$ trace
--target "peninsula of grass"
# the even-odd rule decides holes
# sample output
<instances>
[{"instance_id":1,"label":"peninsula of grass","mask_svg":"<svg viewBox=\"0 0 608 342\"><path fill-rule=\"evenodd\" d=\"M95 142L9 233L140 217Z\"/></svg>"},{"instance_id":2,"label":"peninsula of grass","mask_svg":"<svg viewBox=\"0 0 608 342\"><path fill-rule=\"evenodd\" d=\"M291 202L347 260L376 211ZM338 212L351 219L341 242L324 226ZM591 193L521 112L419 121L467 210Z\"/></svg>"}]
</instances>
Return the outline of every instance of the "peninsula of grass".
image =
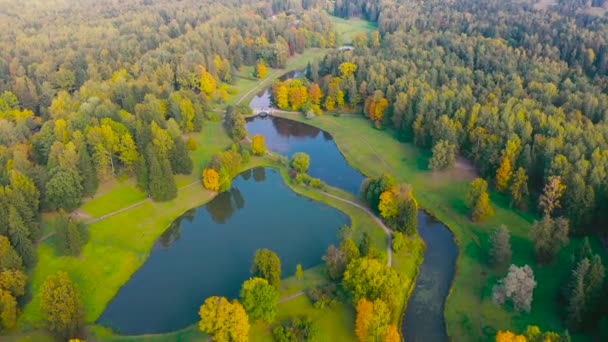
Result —
<instances>
[{"instance_id":1,"label":"peninsula of grass","mask_svg":"<svg viewBox=\"0 0 608 342\"><path fill-rule=\"evenodd\" d=\"M553 265L539 267L535 262L532 243L528 237L531 223L539 217L509 208L508 201L499 194L491 193L492 203L497 213L485 223L475 224L470 219L464 201L468 183L474 175L470 170L455 170L443 172L432 172L427 168L430 152L422 150L409 143L400 142L392 130L376 130L364 116L352 116L338 117L326 115L309 120L298 114L278 113L275 115L311 124L331 133L338 147L351 165L369 176L376 177L383 173L389 173L396 177L397 181L411 184L421 207L448 226L453 233L459 249L455 276L445 309L447 332L450 337L469 341L493 339L497 330L524 331L528 325L538 325L543 331L550 330L562 333L565 329L558 314L560 310L556 301L562 280L569 274L569 256L583 243L581 238L572 238L568 246L562 249ZM495 270L488 265L489 233L500 224L504 224L510 228L513 253L512 263L519 265L529 264L533 269L539 290L535 291L531 313L518 313L509 308L496 306L491 299L491 289L498 279L504 277L506 270ZM602 251L598 239L592 239L592 248L598 252ZM582 337L574 334L573 339Z\"/></svg>"}]
</instances>

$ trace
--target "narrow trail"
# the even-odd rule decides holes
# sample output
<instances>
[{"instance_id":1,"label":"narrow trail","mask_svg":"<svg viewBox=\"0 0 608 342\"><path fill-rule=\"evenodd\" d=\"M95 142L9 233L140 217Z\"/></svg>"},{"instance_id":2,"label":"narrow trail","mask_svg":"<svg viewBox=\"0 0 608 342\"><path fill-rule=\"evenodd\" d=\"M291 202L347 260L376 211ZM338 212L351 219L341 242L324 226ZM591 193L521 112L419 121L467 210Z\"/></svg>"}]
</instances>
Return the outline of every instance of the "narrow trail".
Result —
<instances>
[{"instance_id":1,"label":"narrow trail","mask_svg":"<svg viewBox=\"0 0 608 342\"><path fill-rule=\"evenodd\" d=\"M151 198L145 198L147 199L135 203L128 206L120 209L89 220L84 222L84 224L89 225L101 221L105 219L119 214L140 206L148 202L153 202ZM38 244L43 242L49 238L55 235L55 232L50 232L37 241ZM199 181L195 181L191 183L178 188L178 191L195 185L201 182Z\"/></svg>"},{"instance_id":2,"label":"narrow trail","mask_svg":"<svg viewBox=\"0 0 608 342\"><path fill-rule=\"evenodd\" d=\"M317 192L319 193L342 202L349 204L362 210L368 214L383 230L386 235L388 239L387 252L388 257L387 260L387 264L389 267L392 266L393 253L392 252L392 231L384 224L380 218L379 218L372 212L367 208L355 202L324 192Z\"/></svg>"},{"instance_id":3,"label":"narrow trail","mask_svg":"<svg viewBox=\"0 0 608 342\"><path fill-rule=\"evenodd\" d=\"M285 297L279 300L279 304L296 298L301 296L305 295L305 292L299 292L297 293L287 297Z\"/></svg>"}]
</instances>

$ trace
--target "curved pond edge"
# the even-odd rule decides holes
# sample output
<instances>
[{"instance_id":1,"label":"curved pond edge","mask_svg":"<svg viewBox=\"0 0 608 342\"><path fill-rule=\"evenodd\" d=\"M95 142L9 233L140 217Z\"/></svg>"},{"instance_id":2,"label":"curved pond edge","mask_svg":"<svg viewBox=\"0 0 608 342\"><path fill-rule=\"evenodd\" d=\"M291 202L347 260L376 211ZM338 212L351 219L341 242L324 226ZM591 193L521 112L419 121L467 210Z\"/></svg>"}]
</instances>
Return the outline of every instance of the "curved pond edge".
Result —
<instances>
[{"instance_id":1,"label":"curved pond edge","mask_svg":"<svg viewBox=\"0 0 608 342\"><path fill-rule=\"evenodd\" d=\"M423 206L419 204L419 209L424 211L429 215L433 217L444 225L450 233L458 251L457 256L454 262L454 273L451 280L448 292L444 300L443 305L444 305L443 312L444 323L446 332L446 336L450 339L448 324L445 314L447 304L451 297L454 288L454 284L457 277L462 256L462 243L451 222L447 215L436 211L429 207ZM279 111L275 111L273 115L283 118L298 121L318 128L325 131L326 130L314 124L314 119L305 119L300 112ZM367 177L370 177L364 172L345 154L340 146L334 138L334 143L342 155L350 166ZM400 320L402 323L406 311L409 300L407 300L400 315ZM409 299L415 287L416 282L414 281L406 298ZM420 267L425 257L423 256L417 269L415 280L417 281ZM428 247L424 244L425 250ZM400 328L403 328L400 322Z\"/></svg>"},{"instance_id":2,"label":"curved pond edge","mask_svg":"<svg viewBox=\"0 0 608 342\"><path fill-rule=\"evenodd\" d=\"M319 190L303 185L293 184L290 178L287 166L274 159L271 155L264 157L253 157L250 163L244 166L235 177L248 170L258 167L265 167L274 169L278 171L285 185L296 194L311 200L323 203L339 211L349 218L351 225L353 221L353 217L334 203L342 203L337 200L333 200L322 193L340 193L345 191L338 188L327 186L328 191ZM187 332L194 327L196 328L198 322L178 330L161 333L157 333L134 335L122 335L118 332L114 332L110 327L97 323L98 317L88 326L93 332L94 336L100 338L108 337L128 340L134 338L140 338L144 337L159 338L167 337L184 332ZM178 219L191 209L206 205L218 196L220 192L216 192L208 201L191 208L187 209L172 220L172 222ZM354 210L363 212L363 210L345 203ZM170 223L156 239L158 239L171 225ZM415 288L415 283L411 281L410 292ZM151 248L142 264L146 262L152 250ZM118 287L117 293L123 285L127 283L131 277ZM381 227L376 225L374 228L382 231ZM418 264L416 270L418 270L420 264ZM386 254L385 248L382 252ZM107 302L109 303L114 297ZM420 262L423 262L421 257Z\"/></svg>"}]
</instances>

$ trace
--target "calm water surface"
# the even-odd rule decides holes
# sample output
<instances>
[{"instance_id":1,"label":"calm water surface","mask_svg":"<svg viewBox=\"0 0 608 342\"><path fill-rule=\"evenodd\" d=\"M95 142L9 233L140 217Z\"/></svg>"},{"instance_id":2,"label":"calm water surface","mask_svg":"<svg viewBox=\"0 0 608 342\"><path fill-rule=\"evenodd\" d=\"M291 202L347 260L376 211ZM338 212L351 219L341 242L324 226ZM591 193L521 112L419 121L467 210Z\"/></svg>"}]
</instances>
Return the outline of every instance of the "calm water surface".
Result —
<instances>
[{"instance_id":1,"label":"calm water surface","mask_svg":"<svg viewBox=\"0 0 608 342\"><path fill-rule=\"evenodd\" d=\"M445 301L454 273L455 262L458 252L451 233L445 225L420 209L418 215L418 230L426 245L424 260L420 268L415 287L408 303L402 324L402 333L404 340L409 342L448 341L445 328L445 323L443 314Z\"/></svg>"},{"instance_id":2,"label":"calm water surface","mask_svg":"<svg viewBox=\"0 0 608 342\"><path fill-rule=\"evenodd\" d=\"M258 117L248 118L246 126L247 130L251 136L260 134L264 136L266 146L271 150L290 158L295 152L304 152L310 156L310 167L308 172L312 177L319 178L328 184L358 195L362 181L366 178L360 172L350 167L338 149L330 134L315 127L307 124L287 119L272 116L264 117Z\"/></svg>"},{"instance_id":3,"label":"calm water surface","mask_svg":"<svg viewBox=\"0 0 608 342\"><path fill-rule=\"evenodd\" d=\"M242 282L250 277L249 269L256 249L267 248L276 252L281 259L283 277L294 275L296 264L301 263L304 269L319 264L328 245L337 242L337 231L341 225L350 223L348 217L334 208L298 195L285 185L280 175L276 170L268 168L258 168L244 172L233 181L232 188L205 205L192 210L178 220L159 238L148 259L115 296L99 319L99 323L110 326L118 332L127 335L168 332L183 328L198 321L198 308L208 296L216 295L237 298Z\"/></svg>"}]
</instances>

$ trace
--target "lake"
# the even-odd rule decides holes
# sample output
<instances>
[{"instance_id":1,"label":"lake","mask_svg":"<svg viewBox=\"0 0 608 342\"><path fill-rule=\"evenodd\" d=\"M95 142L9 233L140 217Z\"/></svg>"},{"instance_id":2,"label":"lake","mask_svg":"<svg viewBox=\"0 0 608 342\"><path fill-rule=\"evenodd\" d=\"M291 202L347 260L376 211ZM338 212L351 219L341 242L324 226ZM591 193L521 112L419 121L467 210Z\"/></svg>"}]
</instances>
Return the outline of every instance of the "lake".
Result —
<instances>
[{"instance_id":1,"label":"lake","mask_svg":"<svg viewBox=\"0 0 608 342\"><path fill-rule=\"evenodd\" d=\"M206 205L193 209L177 220L158 240L146 262L132 276L107 306L97 322L125 335L168 332L183 328L198 321L198 309L208 296L219 295L232 299L238 296L242 282L250 277L249 269L256 249L267 248L277 253L282 263L282 277L294 275L296 266L299 262L305 269L319 264L328 245L337 243L337 231L341 225L350 224L348 216L329 206L298 195L285 185L279 172L271 168L256 168L244 172L235 178L229 191L221 194Z\"/></svg>"},{"instance_id":2,"label":"lake","mask_svg":"<svg viewBox=\"0 0 608 342\"><path fill-rule=\"evenodd\" d=\"M247 119L246 128L250 135L264 135L266 147L274 152L290 157L297 152L304 152L310 156L310 166L308 172L312 177L319 178L329 185L337 187L354 194L359 194L361 184L365 178L361 173L350 166L338 149L330 134L316 127L292 120L271 116L264 117L256 116Z\"/></svg>"}]
</instances>

